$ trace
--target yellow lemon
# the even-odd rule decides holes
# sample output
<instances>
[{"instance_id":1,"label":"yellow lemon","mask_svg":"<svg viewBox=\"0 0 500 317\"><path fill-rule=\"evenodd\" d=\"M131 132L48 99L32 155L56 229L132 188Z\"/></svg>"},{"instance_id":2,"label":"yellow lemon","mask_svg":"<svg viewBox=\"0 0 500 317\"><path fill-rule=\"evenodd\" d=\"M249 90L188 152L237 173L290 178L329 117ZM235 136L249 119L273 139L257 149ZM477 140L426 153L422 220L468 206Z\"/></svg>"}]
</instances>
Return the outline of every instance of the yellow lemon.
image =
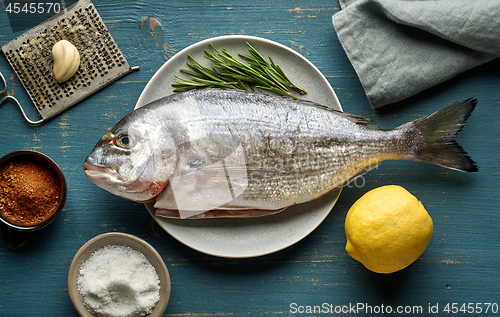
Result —
<instances>
[{"instance_id":1,"label":"yellow lemon","mask_svg":"<svg viewBox=\"0 0 500 317\"><path fill-rule=\"evenodd\" d=\"M413 263L425 250L431 238L433 230L433 221L419 200L401 186L389 185L374 189L368 192L355 202L348 212L345 223L345 231L347 239L346 250L352 258L362 263L367 269L379 273L390 273L398 271Z\"/></svg>"}]
</instances>

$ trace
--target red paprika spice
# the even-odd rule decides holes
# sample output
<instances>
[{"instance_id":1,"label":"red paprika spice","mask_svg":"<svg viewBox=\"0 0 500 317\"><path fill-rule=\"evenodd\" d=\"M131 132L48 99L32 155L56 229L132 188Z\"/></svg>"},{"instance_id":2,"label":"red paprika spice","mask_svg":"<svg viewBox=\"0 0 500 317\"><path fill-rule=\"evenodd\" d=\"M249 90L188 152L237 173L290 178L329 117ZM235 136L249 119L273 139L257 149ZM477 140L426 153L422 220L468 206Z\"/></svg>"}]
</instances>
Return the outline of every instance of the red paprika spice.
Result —
<instances>
[{"instance_id":1,"label":"red paprika spice","mask_svg":"<svg viewBox=\"0 0 500 317\"><path fill-rule=\"evenodd\" d=\"M25 227L34 226L41 224L50 218L58 209L62 201L61 182L55 174L43 164L38 164L37 162L24 160L15 160L3 166L0 170L0 216L5 220L12 224Z\"/></svg>"}]
</instances>

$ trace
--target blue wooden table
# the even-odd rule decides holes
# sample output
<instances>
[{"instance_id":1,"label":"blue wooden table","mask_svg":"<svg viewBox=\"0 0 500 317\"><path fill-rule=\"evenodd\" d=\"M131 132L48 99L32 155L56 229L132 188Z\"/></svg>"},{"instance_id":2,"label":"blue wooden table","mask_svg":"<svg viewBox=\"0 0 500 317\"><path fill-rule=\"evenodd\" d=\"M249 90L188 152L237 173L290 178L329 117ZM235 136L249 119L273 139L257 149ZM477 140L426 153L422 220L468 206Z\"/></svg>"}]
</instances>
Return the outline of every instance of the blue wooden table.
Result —
<instances>
[{"instance_id":1,"label":"blue wooden table","mask_svg":"<svg viewBox=\"0 0 500 317\"><path fill-rule=\"evenodd\" d=\"M126 232L145 239L159 251L170 271L172 282L172 295L165 316L271 316L294 315L319 305L324 313L343 315L432 315L437 307L442 314L447 306L451 315L470 315L459 310L463 304L483 307L482 315L486 315L486 303L497 303L489 307L488 315L497 315L500 302L500 207L500 163L500 60L481 66L405 101L379 110L372 109L331 25L331 16L340 10L337 1L300 0L252 1L129 1L95 0L95 5L130 64L140 68L44 124L34 127L26 123L13 103L0 106L0 156L21 149L37 150L49 155L61 166L68 182L67 202L61 215L27 247L15 251L0 244L0 316L77 316L67 294L66 277L73 256L86 241L99 234L112 231ZM230 34L253 35L276 41L300 53L319 68L336 92L344 111L371 118L387 129L430 113L452 102L474 97L478 99L478 106L458 140L480 167L479 173L468 174L451 171L421 163L387 161L365 177L362 185L345 188L330 215L311 235L287 249L261 257L246 259L228 259L210 256L188 248L170 236L157 225L142 205L116 197L102 190L86 179L82 169L82 162L100 137L121 118L133 109L139 95L156 70L177 52L203 39ZM369 272L345 252L344 218L350 206L369 189L388 184L397 184L406 188L421 200L434 221L434 235L425 253L407 269L390 275L380 275ZM30 100L4 56L0 56L0 70L7 79L9 90L23 104L29 106ZM0 22L0 46L21 34L23 30L14 31L1 3ZM407 314L387 314L387 308L406 310Z\"/></svg>"}]
</instances>

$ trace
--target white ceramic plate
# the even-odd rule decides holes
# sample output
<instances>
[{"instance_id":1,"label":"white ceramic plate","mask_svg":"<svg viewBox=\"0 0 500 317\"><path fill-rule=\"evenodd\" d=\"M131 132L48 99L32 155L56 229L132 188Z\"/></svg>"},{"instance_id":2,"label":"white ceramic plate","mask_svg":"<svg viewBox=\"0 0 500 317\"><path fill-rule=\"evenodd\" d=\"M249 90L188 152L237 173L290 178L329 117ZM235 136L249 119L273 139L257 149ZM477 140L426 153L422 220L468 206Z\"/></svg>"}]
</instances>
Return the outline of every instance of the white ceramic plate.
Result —
<instances>
[{"instance_id":1,"label":"white ceramic plate","mask_svg":"<svg viewBox=\"0 0 500 317\"><path fill-rule=\"evenodd\" d=\"M327 216L337 201L340 191L338 190L311 202L293 206L277 214L257 218L225 219L168 219L154 216L154 210L151 203L145 205L159 225L167 232L179 241L196 250L211 255L232 258L241 258L261 256L281 250L298 242L314 230ZM283 69L291 81L296 83L308 92L302 99L314 101L337 110L342 110L339 102L333 90L326 79L316 67L301 55L281 44L258 37L234 35L211 38L192 45L181 51L167 61L156 73L148 83L137 101L136 108L173 93L173 89L171 85L175 80L174 74L187 79L186 74L179 72L183 68L188 68L187 63L190 55L203 65L210 66L210 62L204 58L204 49L210 49L209 44L213 45L220 50L224 48L231 54L248 53L247 41L266 58L270 55L274 62Z\"/></svg>"}]
</instances>

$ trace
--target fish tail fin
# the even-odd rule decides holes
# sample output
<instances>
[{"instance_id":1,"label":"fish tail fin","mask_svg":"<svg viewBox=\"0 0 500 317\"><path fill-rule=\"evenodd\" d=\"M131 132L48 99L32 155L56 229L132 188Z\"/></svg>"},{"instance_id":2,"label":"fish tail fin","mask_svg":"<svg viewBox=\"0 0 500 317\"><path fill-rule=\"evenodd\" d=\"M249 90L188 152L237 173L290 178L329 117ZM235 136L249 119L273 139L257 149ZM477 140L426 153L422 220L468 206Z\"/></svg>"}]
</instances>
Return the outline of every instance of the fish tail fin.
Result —
<instances>
[{"instance_id":1,"label":"fish tail fin","mask_svg":"<svg viewBox=\"0 0 500 317\"><path fill-rule=\"evenodd\" d=\"M422 141L413 152L410 159L412 160L430 163L451 169L466 172L477 172L478 168L476 164L468 155L464 150L454 139L463 128L467 119L475 108L477 101L476 99L470 99L463 101L454 103L428 116L408 123L410 130L417 134Z\"/></svg>"}]
</instances>

